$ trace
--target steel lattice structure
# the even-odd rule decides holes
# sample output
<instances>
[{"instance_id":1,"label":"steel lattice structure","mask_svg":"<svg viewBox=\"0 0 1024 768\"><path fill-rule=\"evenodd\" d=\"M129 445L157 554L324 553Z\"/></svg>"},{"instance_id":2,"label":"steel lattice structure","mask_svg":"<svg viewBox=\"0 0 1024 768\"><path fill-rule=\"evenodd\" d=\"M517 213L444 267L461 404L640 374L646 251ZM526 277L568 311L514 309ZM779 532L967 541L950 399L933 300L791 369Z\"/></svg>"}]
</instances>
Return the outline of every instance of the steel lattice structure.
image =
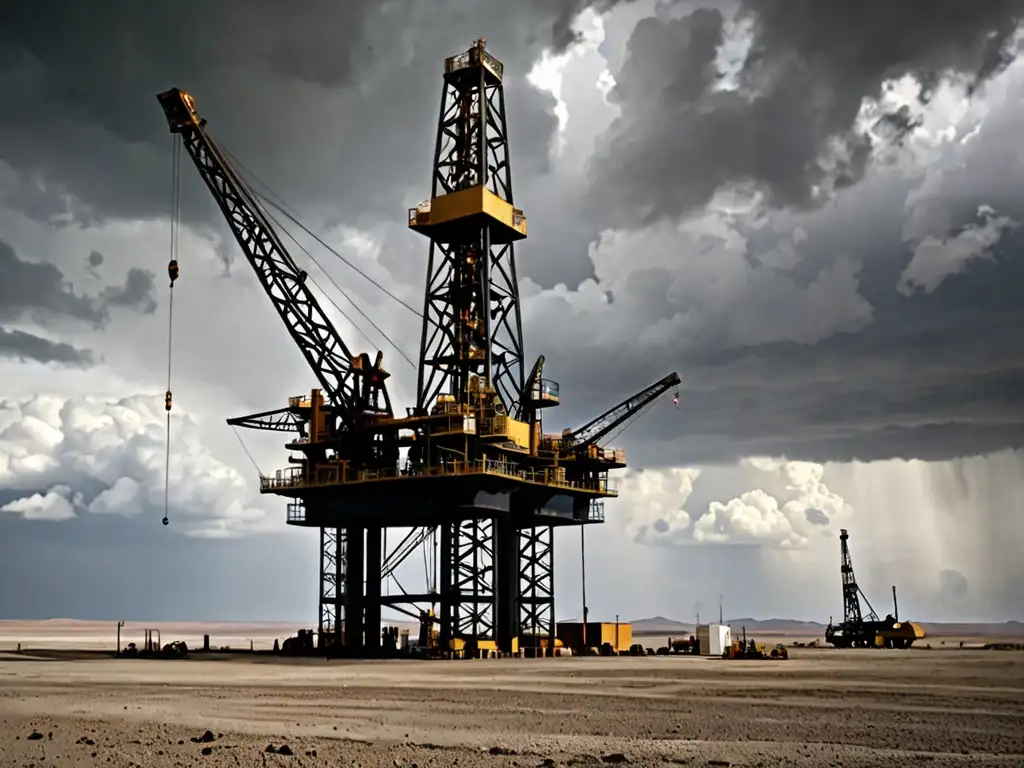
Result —
<instances>
[{"instance_id":1,"label":"steel lattice structure","mask_svg":"<svg viewBox=\"0 0 1024 768\"><path fill-rule=\"evenodd\" d=\"M465 236L449 243L432 239L429 250L418 382L418 408L425 409L443 392L462 399L471 373L483 373L494 385L511 415L519 417L524 373L524 358L520 307L513 242L495 243L485 220L468 225ZM514 205L501 64L481 46L447 61L435 146L431 198L482 186L510 205ZM467 353L473 341L479 341L486 358L477 360ZM478 323L479 338L472 340L468 322L457 313L468 312L470 323Z\"/></svg>"},{"instance_id":2,"label":"steel lattice structure","mask_svg":"<svg viewBox=\"0 0 1024 768\"><path fill-rule=\"evenodd\" d=\"M175 88L158 96L164 112L232 229L238 243L321 388L288 400L288 407L228 420L233 426L297 433L288 443L291 467L261 478L261 492L287 497L287 523L320 529L319 642L327 651L374 656L382 651L382 612L385 607L421 621L420 639L434 652L456 655L515 650L521 643L539 653L554 645L554 528L603 522L603 499L617 495L608 485L608 471L626 466L624 452L598 446L602 439L680 382L674 373L579 428L552 435L543 433L541 411L559 403L558 384L543 378L543 356L526 377L514 243L527 237L526 215L514 205L501 65L478 39L469 50L446 60L429 199L407 213L409 229L429 238L416 406L397 418L392 409L381 356L350 352L311 291L308 276L288 254L269 216L209 134L191 96ZM402 587L396 571L417 550L424 552L425 588L417 593ZM407 531L392 544L387 537L398 528ZM391 580L400 587L397 595L382 589Z\"/></svg>"}]
</instances>

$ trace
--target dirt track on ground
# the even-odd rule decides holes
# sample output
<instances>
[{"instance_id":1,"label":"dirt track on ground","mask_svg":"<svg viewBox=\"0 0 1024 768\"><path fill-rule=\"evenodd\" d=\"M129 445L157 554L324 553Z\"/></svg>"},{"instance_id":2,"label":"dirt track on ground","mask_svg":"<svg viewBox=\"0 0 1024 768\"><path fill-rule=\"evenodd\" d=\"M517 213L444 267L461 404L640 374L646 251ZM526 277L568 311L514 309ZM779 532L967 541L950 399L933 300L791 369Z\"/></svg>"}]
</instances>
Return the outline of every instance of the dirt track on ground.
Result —
<instances>
[{"instance_id":1,"label":"dirt track on ground","mask_svg":"<svg viewBox=\"0 0 1024 768\"><path fill-rule=\"evenodd\" d=\"M632 765L842 766L913 765L1024 765L1024 653L972 651L848 651L796 649L788 662L736 662L688 657L584 658L442 662L352 662L241 656L179 661L46 659L0 653L0 766L272 766L279 765L484 766L598 764L619 754ZM293 756L266 752L268 745L287 744ZM215 738L210 742L193 742L208 729Z\"/></svg>"}]
</instances>

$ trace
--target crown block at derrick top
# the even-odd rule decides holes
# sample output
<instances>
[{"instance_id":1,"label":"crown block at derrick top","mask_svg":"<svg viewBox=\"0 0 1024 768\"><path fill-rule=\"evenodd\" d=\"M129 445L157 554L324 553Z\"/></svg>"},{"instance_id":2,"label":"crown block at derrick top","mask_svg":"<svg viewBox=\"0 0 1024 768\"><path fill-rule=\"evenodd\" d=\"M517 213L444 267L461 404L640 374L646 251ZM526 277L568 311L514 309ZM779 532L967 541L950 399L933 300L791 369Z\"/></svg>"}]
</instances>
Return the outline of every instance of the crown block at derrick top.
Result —
<instances>
[{"instance_id":1,"label":"crown block at derrick top","mask_svg":"<svg viewBox=\"0 0 1024 768\"><path fill-rule=\"evenodd\" d=\"M440 243L478 242L481 225L489 224L491 243L504 244L524 239L527 235L527 224L525 214L485 187L480 185L433 198L408 211L408 227Z\"/></svg>"}]
</instances>

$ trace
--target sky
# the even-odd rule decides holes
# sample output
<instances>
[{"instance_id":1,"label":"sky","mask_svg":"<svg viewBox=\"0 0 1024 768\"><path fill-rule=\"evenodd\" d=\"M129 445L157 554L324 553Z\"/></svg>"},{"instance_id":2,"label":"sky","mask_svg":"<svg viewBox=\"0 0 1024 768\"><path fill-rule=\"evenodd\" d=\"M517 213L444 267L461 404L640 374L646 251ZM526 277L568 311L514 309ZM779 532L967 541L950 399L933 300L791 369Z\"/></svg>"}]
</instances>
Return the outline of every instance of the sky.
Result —
<instances>
[{"instance_id":1,"label":"sky","mask_svg":"<svg viewBox=\"0 0 1024 768\"><path fill-rule=\"evenodd\" d=\"M723 601L728 615L826 620L842 613L838 534L845 526L862 588L881 613L898 585L901 616L938 622L1024 619L1024 301L1024 217L1022 0L967 4L951 0L662 0L490 0L168 3L107 2L94 9L42 0L0 11L0 616L316 622L317 533L285 526L284 500L258 494L258 475L287 465L280 435L246 432L239 442L225 418L277 407L316 384L187 158L182 170L171 380L175 399L166 485L163 392L167 388L173 143L155 94L172 86L191 91L212 135L345 261L290 224L294 255L345 313L330 311L350 348L384 352L397 410L414 403L415 369L351 308L353 301L411 359L418 353L419 321L350 266L414 306L422 302L427 242L405 228L405 211L428 196L443 61L482 35L504 66L515 201L529 217L530 237L516 249L527 359L546 355L545 374L561 385L562 405L545 416L545 432L578 425L675 369L682 378L679 407L663 399L616 441L630 458L603 524L586 530L588 603L594 618L693 617ZM580 614L580 533L556 533L558 616ZM166 491L172 525L162 527Z\"/></svg>"}]
</instances>

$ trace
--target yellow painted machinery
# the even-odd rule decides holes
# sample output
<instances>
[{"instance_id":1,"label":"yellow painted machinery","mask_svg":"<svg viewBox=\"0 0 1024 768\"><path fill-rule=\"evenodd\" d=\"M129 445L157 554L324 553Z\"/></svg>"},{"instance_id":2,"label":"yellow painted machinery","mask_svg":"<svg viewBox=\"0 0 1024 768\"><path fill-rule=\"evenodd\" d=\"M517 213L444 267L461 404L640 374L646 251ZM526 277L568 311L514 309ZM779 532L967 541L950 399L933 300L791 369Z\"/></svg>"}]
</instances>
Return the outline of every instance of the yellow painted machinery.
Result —
<instances>
[{"instance_id":1,"label":"yellow painted machinery","mask_svg":"<svg viewBox=\"0 0 1024 768\"><path fill-rule=\"evenodd\" d=\"M779 643L771 647L764 643L760 643L748 638L744 626L741 637L735 639L722 656L727 659L756 659L788 660L788 651L784 645Z\"/></svg>"}]
</instances>

